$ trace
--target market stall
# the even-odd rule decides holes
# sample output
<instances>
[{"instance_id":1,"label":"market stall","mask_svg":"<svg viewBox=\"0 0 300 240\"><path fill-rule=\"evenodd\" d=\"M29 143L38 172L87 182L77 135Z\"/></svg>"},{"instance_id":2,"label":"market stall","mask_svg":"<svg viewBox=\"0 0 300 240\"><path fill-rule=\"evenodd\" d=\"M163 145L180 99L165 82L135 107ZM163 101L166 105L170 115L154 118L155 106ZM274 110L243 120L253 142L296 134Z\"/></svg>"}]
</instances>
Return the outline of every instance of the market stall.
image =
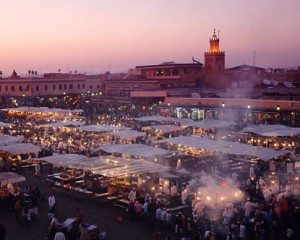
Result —
<instances>
[{"instance_id":1,"label":"market stall","mask_svg":"<svg viewBox=\"0 0 300 240\"><path fill-rule=\"evenodd\" d=\"M15 190L16 188L15 184L21 182L26 181L26 179L24 176L11 172L0 172L0 212L6 210L8 210L11 205L12 205L14 196L16 192Z\"/></svg>"},{"instance_id":2,"label":"market stall","mask_svg":"<svg viewBox=\"0 0 300 240\"><path fill-rule=\"evenodd\" d=\"M17 144L19 143L15 143L7 146L0 146L0 151L6 152L11 154L14 155L25 153L33 153L37 156L39 151L42 149L38 146L33 144L27 143L23 143Z\"/></svg>"},{"instance_id":3,"label":"market stall","mask_svg":"<svg viewBox=\"0 0 300 240\"><path fill-rule=\"evenodd\" d=\"M236 123L231 121L227 121L211 119L203 119L205 120L197 121L190 121L180 125L183 127L188 127L201 128L205 129L216 128L221 128L228 127L234 125L236 125Z\"/></svg>"},{"instance_id":4,"label":"market stall","mask_svg":"<svg viewBox=\"0 0 300 240\"><path fill-rule=\"evenodd\" d=\"M176 138L164 139L156 142L159 143L166 142L171 144L175 144L179 146L184 146L188 148L192 148L205 149L215 152L220 152L228 154L241 155L246 155L250 156L257 157L265 161L290 153L289 151L277 151L273 149L254 146L249 146L251 145L244 144L237 142L230 142L219 140L212 140L208 138L204 138L192 136L181 136Z\"/></svg>"},{"instance_id":5,"label":"market stall","mask_svg":"<svg viewBox=\"0 0 300 240\"><path fill-rule=\"evenodd\" d=\"M46 125L49 127L53 127L57 128L62 127L72 127L79 126L83 125L83 122L79 121L61 121L63 122L50 123Z\"/></svg>"},{"instance_id":6,"label":"market stall","mask_svg":"<svg viewBox=\"0 0 300 240\"><path fill-rule=\"evenodd\" d=\"M4 136L0 136L0 146L2 146L14 143L21 142L22 142L24 138L23 136L19 136L15 137L16 136L2 135Z\"/></svg>"},{"instance_id":7,"label":"market stall","mask_svg":"<svg viewBox=\"0 0 300 240\"><path fill-rule=\"evenodd\" d=\"M258 125L252 125L242 129L239 133L248 134L244 137L246 142L252 145L269 147L277 149L294 150L299 147L298 141L299 143L300 128L293 128L288 126L282 125L271 125L262 124Z\"/></svg>"},{"instance_id":8,"label":"market stall","mask_svg":"<svg viewBox=\"0 0 300 240\"><path fill-rule=\"evenodd\" d=\"M252 133L262 136L271 137L279 137L277 136L286 137L291 137L295 136L300 135L300 128L296 128L290 127L283 125L271 125L262 124L258 125L252 125L247 127L242 130L241 131L241 132Z\"/></svg>"},{"instance_id":9,"label":"market stall","mask_svg":"<svg viewBox=\"0 0 300 240\"><path fill-rule=\"evenodd\" d=\"M158 148L143 144L109 144L101 146L98 148L105 152L115 154L113 153L120 154L123 156L128 156L128 158L133 157L140 157L154 160L158 158L160 156L169 155L173 153L175 153L174 152L159 148Z\"/></svg>"},{"instance_id":10,"label":"market stall","mask_svg":"<svg viewBox=\"0 0 300 240\"><path fill-rule=\"evenodd\" d=\"M87 126L82 126L77 128L78 130L90 132L99 132L97 133L106 132L110 132L115 131L128 130L128 128L124 127L109 125L85 125Z\"/></svg>"},{"instance_id":11,"label":"market stall","mask_svg":"<svg viewBox=\"0 0 300 240\"><path fill-rule=\"evenodd\" d=\"M15 126L13 125L15 124L8 123L0 122L0 128L9 127Z\"/></svg>"},{"instance_id":12,"label":"market stall","mask_svg":"<svg viewBox=\"0 0 300 240\"><path fill-rule=\"evenodd\" d=\"M118 139L122 141L130 141L134 140L139 137L146 137L146 133L144 132L137 131L133 130L123 130L125 131L112 132L108 134L112 135L115 139Z\"/></svg>"}]
</instances>

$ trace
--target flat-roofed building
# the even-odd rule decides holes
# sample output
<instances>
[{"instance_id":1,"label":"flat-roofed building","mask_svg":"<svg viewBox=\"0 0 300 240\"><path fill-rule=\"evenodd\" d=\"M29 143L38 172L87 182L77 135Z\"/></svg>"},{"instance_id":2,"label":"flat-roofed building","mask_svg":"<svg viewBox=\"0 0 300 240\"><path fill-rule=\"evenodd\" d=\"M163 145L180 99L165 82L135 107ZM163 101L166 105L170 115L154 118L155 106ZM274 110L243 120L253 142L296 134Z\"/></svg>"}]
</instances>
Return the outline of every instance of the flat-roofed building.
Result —
<instances>
[{"instance_id":1,"label":"flat-roofed building","mask_svg":"<svg viewBox=\"0 0 300 240\"><path fill-rule=\"evenodd\" d=\"M195 60L194 63L182 63L178 64L173 62L165 62L161 64L156 65L136 66L135 69L129 69L128 74L121 79L107 79L105 83L106 88L105 95L108 96L122 97L126 98L130 97L130 92L133 91L158 90L174 88L189 88L198 87L203 85L203 65Z\"/></svg>"},{"instance_id":2,"label":"flat-roofed building","mask_svg":"<svg viewBox=\"0 0 300 240\"><path fill-rule=\"evenodd\" d=\"M40 77L20 77L14 74L8 78L0 78L0 92L1 96L29 96L33 97L50 96L54 96L68 94L81 94L89 92L90 93L99 93L104 91L104 81L108 75L98 75L90 76L82 74L75 74L53 73L47 73Z\"/></svg>"}]
</instances>

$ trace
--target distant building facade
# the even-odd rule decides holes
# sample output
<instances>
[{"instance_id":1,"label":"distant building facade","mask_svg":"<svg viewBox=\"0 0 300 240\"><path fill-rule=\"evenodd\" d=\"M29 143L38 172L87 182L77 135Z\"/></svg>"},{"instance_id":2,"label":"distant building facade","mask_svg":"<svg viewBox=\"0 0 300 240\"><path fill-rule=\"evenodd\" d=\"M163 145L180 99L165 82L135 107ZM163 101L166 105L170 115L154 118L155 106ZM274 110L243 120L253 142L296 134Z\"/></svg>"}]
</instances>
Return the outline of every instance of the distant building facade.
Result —
<instances>
[{"instance_id":1,"label":"distant building facade","mask_svg":"<svg viewBox=\"0 0 300 240\"><path fill-rule=\"evenodd\" d=\"M107 79L105 83L106 88L105 91L105 95L109 97L115 97L130 98L130 91L136 91L159 90L174 88L184 88L203 87L204 80L203 79L203 65L195 60L193 63L185 63L177 64L173 62L167 62L157 65L138 66L134 69L130 69L127 75L120 79Z\"/></svg>"},{"instance_id":2,"label":"distant building facade","mask_svg":"<svg viewBox=\"0 0 300 240\"><path fill-rule=\"evenodd\" d=\"M43 77L27 77L23 78L19 77L14 74L8 78L0 78L0 92L1 96L14 96L18 97L22 96L27 97L38 97L53 96L69 94L82 94L87 92L97 94L104 92L104 81L107 75L102 75L88 76L81 74L48 73L43 75Z\"/></svg>"}]
</instances>

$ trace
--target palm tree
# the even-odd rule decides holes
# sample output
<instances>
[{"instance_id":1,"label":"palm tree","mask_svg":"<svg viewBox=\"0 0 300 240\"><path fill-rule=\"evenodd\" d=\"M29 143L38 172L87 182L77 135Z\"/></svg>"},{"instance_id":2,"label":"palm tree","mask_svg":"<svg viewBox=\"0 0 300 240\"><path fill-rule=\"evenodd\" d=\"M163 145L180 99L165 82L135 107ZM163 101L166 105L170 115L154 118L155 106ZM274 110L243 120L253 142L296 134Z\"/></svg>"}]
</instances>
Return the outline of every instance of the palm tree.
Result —
<instances>
[{"instance_id":1,"label":"palm tree","mask_svg":"<svg viewBox=\"0 0 300 240\"><path fill-rule=\"evenodd\" d=\"M0 78L2 78L2 75L3 73L0 69Z\"/></svg>"},{"instance_id":2,"label":"palm tree","mask_svg":"<svg viewBox=\"0 0 300 240\"><path fill-rule=\"evenodd\" d=\"M38 72L36 70L34 73L36 77L38 73Z\"/></svg>"},{"instance_id":3,"label":"palm tree","mask_svg":"<svg viewBox=\"0 0 300 240\"><path fill-rule=\"evenodd\" d=\"M30 77L31 71L32 70L28 70L28 73Z\"/></svg>"}]
</instances>

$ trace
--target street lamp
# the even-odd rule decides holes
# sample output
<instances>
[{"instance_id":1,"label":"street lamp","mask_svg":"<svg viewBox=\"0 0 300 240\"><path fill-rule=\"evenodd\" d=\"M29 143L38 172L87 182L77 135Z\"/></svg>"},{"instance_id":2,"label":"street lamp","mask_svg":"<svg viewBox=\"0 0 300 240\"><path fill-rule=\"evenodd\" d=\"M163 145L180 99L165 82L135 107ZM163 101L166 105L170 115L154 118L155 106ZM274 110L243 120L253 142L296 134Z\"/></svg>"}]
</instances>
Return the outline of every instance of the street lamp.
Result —
<instances>
[{"instance_id":1,"label":"street lamp","mask_svg":"<svg viewBox=\"0 0 300 240\"><path fill-rule=\"evenodd\" d=\"M280 111L280 107L279 104L276 108L277 111Z\"/></svg>"},{"instance_id":2,"label":"street lamp","mask_svg":"<svg viewBox=\"0 0 300 240\"><path fill-rule=\"evenodd\" d=\"M251 105L248 105L247 108L250 109L251 107Z\"/></svg>"},{"instance_id":3,"label":"street lamp","mask_svg":"<svg viewBox=\"0 0 300 240\"><path fill-rule=\"evenodd\" d=\"M222 103L221 107L222 105L223 109L225 107L225 103Z\"/></svg>"}]
</instances>

